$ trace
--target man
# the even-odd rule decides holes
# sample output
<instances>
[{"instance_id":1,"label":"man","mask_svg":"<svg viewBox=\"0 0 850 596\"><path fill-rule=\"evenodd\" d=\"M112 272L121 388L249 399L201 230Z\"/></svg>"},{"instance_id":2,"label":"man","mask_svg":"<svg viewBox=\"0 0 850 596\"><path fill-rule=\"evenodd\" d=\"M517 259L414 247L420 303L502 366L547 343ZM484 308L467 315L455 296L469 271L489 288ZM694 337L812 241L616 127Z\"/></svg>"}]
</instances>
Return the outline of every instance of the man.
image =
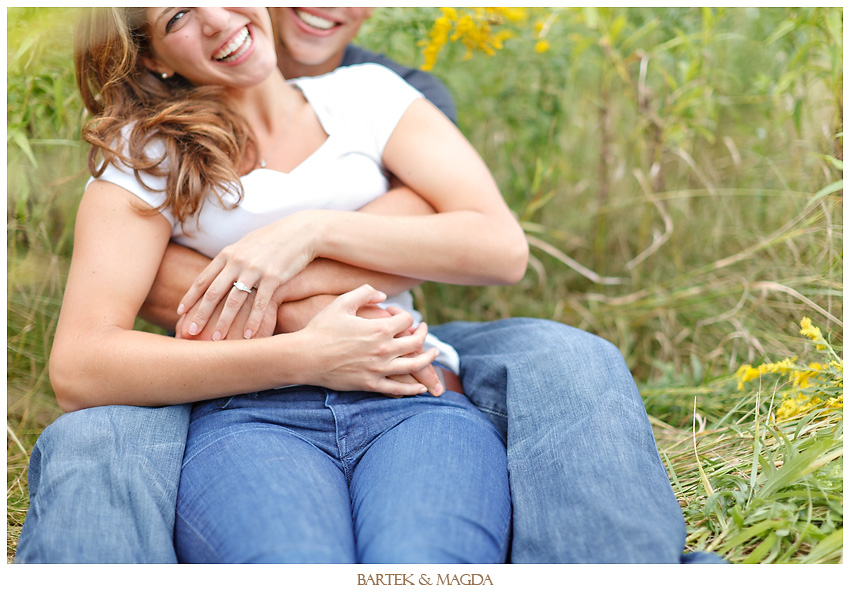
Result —
<instances>
[{"instance_id":1,"label":"man","mask_svg":"<svg viewBox=\"0 0 850 596\"><path fill-rule=\"evenodd\" d=\"M463 386L468 396L506 435L513 507L512 561L544 563L635 562L721 562L717 557L696 553L682 557L686 528L657 450L640 395L619 352L605 340L557 323L529 318L482 323L454 322L431 329L433 333L459 351ZM190 407L147 408L108 406L65 414L43 432L33 452L29 478L31 504L18 546L17 562L176 562L172 538L178 484ZM382 63L399 73L454 120L452 97L435 78L349 44L373 9L365 8L270 8L278 36L278 63L286 78L320 75L346 65L368 61ZM174 328L177 302L209 260L182 247L171 247L143 312L147 319ZM345 279L358 286L367 273L344 270L339 276L315 275L305 295L340 292ZM284 302L281 311L296 307Z\"/></svg>"}]
</instances>

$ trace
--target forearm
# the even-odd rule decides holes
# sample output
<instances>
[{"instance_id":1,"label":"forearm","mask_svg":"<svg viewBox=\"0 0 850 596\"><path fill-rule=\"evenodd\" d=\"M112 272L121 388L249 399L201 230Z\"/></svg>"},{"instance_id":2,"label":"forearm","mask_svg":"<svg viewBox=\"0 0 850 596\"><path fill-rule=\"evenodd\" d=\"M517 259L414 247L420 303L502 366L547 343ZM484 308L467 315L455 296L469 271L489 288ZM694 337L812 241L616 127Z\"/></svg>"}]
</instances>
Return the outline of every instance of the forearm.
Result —
<instances>
[{"instance_id":1,"label":"forearm","mask_svg":"<svg viewBox=\"0 0 850 596\"><path fill-rule=\"evenodd\" d=\"M114 328L78 338L71 344L58 334L50 360L50 379L61 407L67 411L100 405L127 405L156 406L197 401L302 382L298 371L310 370L303 345L298 344L299 334L259 339L249 342L195 342L135 331Z\"/></svg>"},{"instance_id":2,"label":"forearm","mask_svg":"<svg viewBox=\"0 0 850 596\"><path fill-rule=\"evenodd\" d=\"M197 276L210 262L209 258L193 250L175 243L171 242L165 252L150 292L140 310L139 316L149 322L170 331L174 330L178 321L177 309L180 300Z\"/></svg>"},{"instance_id":3,"label":"forearm","mask_svg":"<svg viewBox=\"0 0 850 596\"><path fill-rule=\"evenodd\" d=\"M310 214L316 227L316 252L317 256L372 270L418 279L464 285L487 285L516 283L524 274L528 248L520 228L515 222L472 211L451 211L423 217L389 216L374 214L325 211L315 211Z\"/></svg>"},{"instance_id":4,"label":"forearm","mask_svg":"<svg viewBox=\"0 0 850 596\"><path fill-rule=\"evenodd\" d=\"M366 283L392 296L412 288L419 284L420 280L387 273L383 273L328 259L321 258L315 260L291 280L282 288L283 302L295 301L323 294L339 295Z\"/></svg>"},{"instance_id":5,"label":"forearm","mask_svg":"<svg viewBox=\"0 0 850 596\"><path fill-rule=\"evenodd\" d=\"M436 349L422 350L428 328L421 324L410 334L413 317L400 309L377 319L361 318L357 313L387 299L386 295L366 285L337 298L310 321L308 326L299 332L245 341L191 341L135 331L126 326L133 319L124 315L122 306L104 318L83 307L78 279L72 286L71 309L61 314L50 359L50 380L61 407L67 411L102 405L120 404L150 406L183 403L294 384L318 385L339 391L366 391L399 395L414 395L426 390L426 385L396 379L418 374L430 365L437 353Z\"/></svg>"}]
</instances>

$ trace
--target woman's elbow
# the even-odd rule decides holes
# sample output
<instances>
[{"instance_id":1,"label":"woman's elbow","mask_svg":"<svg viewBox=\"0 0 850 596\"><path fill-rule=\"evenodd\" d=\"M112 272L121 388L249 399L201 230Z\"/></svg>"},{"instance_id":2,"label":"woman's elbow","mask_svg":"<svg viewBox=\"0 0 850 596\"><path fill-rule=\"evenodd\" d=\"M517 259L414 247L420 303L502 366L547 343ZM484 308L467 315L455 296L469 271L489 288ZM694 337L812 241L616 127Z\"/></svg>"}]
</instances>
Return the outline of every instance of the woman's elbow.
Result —
<instances>
[{"instance_id":1,"label":"woman's elbow","mask_svg":"<svg viewBox=\"0 0 850 596\"><path fill-rule=\"evenodd\" d=\"M524 277L527 267L529 255L529 247L524 233L520 232L519 236L516 240L512 242L504 265L504 285L512 285L517 283Z\"/></svg>"},{"instance_id":2,"label":"woman's elbow","mask_svg":"<svg viewBox=\"0 0 850 596\"><path fill-rule=\"evenodd\" d=\"M49 379L59 406L65 412L71 412L93 406L85 400L86 391L84 387L85 381L79 373L80 367L75 365L60 352L55 349L51 353L48 366Z\"/></svg>"},{"instance_id":3,"label":"woman's elbow","mask_svg":"<svg viewBox=\"0 0 850 596\"><path fill-rule=\"evenodd\" d=\"M491 233L493 238L498 238L498 247L493 255L497 259L494 273L497 277L492 283L499 285L512 285L519 282L524 276L526 271L529 257L529 245L524 232L518 222L512 221L509 226L505 227L498 231L494 229Z\"/></svg>"}]
</instances>

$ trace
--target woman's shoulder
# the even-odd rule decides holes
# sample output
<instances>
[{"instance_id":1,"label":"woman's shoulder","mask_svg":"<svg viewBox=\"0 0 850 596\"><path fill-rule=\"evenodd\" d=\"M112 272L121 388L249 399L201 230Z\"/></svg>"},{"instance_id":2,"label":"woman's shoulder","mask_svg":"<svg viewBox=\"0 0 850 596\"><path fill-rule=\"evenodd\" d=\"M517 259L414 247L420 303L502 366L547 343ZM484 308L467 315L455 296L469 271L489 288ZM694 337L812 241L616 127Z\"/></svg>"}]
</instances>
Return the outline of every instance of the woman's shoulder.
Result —
<instances>
[{"instance_id":1,"label":"woman's shoulder","mask_svg":"<svg viewBox=\"0 0 850 596\"><path fill-rule=\"evenodd\" d=\"M97 180L110 182L129 191L154 208L160 208L165 202L165 179L147 172L134 170L132 164L134 159L143 158L147 161L160 164L164 171L168 166L168 160L163 142L154 135L143 133L138 122L133 121L124 125L110 144L110 152L112 156L105 165L97 176L91 176L86 185L87 187ZM131 137L136 134L144 134L135 144L141 147L142 155L133 155Z\"/></svg>"},{"instance_id":2,"label":"woman's shoulder","mask_svg":"<svg viewBox=\"0 0 850 596\"><path fill-rule=\"evenodd\" d=\"M313 77L304 77L291 81L301 87L307 86L320 89L350 92L361 94L371 94L376 92L390 92L402 90L411 91L418 94L419 92L392 70L382 65L373 63L365 63L348 66L342 66L329 73Z\"/></svg>"}]
</instances>

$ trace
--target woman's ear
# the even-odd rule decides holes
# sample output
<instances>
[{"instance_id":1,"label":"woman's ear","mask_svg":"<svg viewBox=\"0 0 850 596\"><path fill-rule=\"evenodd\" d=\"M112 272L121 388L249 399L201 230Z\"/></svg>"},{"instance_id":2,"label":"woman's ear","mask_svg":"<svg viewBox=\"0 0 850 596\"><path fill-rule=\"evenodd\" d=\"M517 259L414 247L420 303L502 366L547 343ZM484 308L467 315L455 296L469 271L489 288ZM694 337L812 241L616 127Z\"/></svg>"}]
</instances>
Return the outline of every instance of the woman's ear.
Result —
<instances>
[{"instance_id":1,"label":"woman's ear","mask_svg":"<svg viewBox=\"0 0 850 596\"><path fill-rule=\"evenodd\" d=\"M145 67L159 77L165 79L174 75L174 73L168 68L161 64L154 58L150 56L144 56L140 58Z\"/></svg>"}]
</instances>

